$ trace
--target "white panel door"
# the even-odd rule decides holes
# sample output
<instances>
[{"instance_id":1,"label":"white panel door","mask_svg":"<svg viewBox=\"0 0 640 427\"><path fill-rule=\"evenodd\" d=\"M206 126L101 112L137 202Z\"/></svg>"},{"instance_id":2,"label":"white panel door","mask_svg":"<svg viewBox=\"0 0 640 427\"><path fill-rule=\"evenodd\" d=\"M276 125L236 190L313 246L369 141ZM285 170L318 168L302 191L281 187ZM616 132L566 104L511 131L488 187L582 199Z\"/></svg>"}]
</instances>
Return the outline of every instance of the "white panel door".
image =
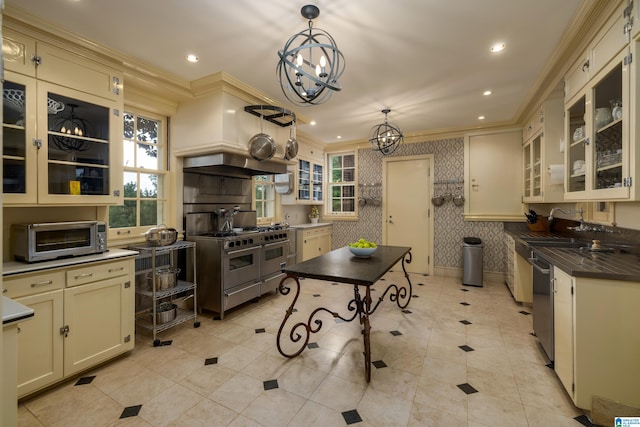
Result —
<instances>
[{"instance_id":1,"label":"white panel door","mask_svg":"<svg viewBox=\"0 0 640 427\"><path fill-rule=\"evenodd\" d=\"M383 174L384 195L383 212L383 241L385 245L398 246L407 246L412 248L412 262L406 266L408 272L426 274L432 274L433 262L433 219L430 213L430 202L432 190L432 171L433 155L421 156L402 157L385 159Z\"/></svg>"}]
</instances>

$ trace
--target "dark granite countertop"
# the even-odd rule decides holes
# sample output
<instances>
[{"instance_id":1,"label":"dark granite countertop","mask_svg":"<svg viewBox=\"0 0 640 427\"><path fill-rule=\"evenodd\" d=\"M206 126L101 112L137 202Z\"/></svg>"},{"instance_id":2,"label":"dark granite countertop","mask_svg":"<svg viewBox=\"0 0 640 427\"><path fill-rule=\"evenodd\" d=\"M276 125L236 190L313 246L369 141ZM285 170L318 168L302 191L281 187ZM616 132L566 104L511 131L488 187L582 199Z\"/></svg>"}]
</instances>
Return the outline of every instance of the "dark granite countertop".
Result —
<instances>
[{"instance_id":1,"label":"dark granite countertop","mask_svg":"<svg viewBox=\"0 0 640 427\"><path fill-rule=\"evenodd\" d=\"M583 277L640 282L640 252L625 246L621 250L619 245L612 242L604 242L602 246L614 248L610 252L591 252L587 247L562 247L528 246L536 255L574 277ZM571 237L580 240L579 236L556 233L533 232L506 230L519 244L526 244L526 240L532 238L546 238L550 239ZM584 238L584 245L588 245L589 240Z\"/></svg>"}]
</instances>

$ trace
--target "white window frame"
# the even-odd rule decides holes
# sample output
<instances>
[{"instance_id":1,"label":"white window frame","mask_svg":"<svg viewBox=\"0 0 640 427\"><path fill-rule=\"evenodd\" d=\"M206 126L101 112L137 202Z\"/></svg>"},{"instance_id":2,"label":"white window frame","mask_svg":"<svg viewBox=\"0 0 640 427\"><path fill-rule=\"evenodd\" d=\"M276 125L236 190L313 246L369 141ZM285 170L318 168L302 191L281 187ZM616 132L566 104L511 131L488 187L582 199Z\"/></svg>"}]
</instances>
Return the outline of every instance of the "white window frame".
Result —
<instances>
[{"instance_id":1,"label":"white window frame","mask_svg":"<svg viewBox=\"0 0 640 427\"><path fill-rule=\"evenodd\" d=\"M267 205L271 205L271 208L273 215L269 216L257 217L257 224L269 224L275 221L276 210L275 199L275 188L273 175L259 175L252 178L252 206L254 210L258 211L258 204L262 204L262 212L267 212ZM270 198L257 200L256 195L258 186L263 186L262 195L270 195ZM266 177L266 180L260 180L262 176ZM265 190L270 186L270 192Z\"/></svg>"},{"instance_id":2,"label":"white window frame","mask_svg":"<svg viewBox=\"0 0 640 427\"><path fill-rule=\"evenodd\" d=\"M136 197L127 197L123 194L123 201L136 200L136 225L127 227L113 227L109 223L109 241L120 240L140 240L142 234L154 226L166 223L169 213L169 181L168 160L169 156L168 149L168 117L156 114L140 109L125 106L122 118L123 122L126 114L132 114L134 118L134 139L124 139L124 125L122 129L122 162L124 162L124 146L127 141L132 141L136 147L138 143L146 143L136 139L136 133L137 117L143 117L158 122L158 142L154 144L158 151L158 169L136 167L135 157L133 165L123 165L123 191L126 183L125 174L130 173L136 173ZM141 201L156 200L163 211L158 213L158 224L140 224ZM141 197L140 174L148 174L157 175L159 179L158 198ZM136 148L133 156L138 156Z\"/></svg>"},{"instance_id":3,"label":"white window frame","mask_svg":"<svg viewBox=\"0 0 640 427\"><path fill-rule=\"evenodd\" d=\"M350 220L357 220L358 216L357 191L357 173L358 169L357 158L357 150L347 150L349 151L330 152L326 154L326 184L324 210L324 215L333 219ZM332 187L337 184L340 186L353 186L354 196L354 212L333 212L332 198ZM337 156L347 156L352 154L354 158L354 181L335 183L332 181L333 177L332 157Z\"/></svg>"}]
</instances>

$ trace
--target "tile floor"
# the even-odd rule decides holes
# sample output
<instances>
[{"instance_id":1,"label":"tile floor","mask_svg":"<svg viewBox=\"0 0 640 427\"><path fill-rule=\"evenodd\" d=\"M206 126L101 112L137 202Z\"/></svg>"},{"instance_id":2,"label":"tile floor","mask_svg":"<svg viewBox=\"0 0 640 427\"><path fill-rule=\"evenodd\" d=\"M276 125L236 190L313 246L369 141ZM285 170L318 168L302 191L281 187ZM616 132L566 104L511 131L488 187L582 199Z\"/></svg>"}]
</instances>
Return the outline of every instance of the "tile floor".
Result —
<instances>
[{"instance_id":1,"label":"tile floor","mask_svg":"<svg viewBox=\"0 0 640 427\"><path fill-rule=\"evenodd\" d=\"M322 328L310 337L309 345L296 359L283 358L276 349L276 333L293 295L271 295L227 313L223 322L201 315L201 327L195 329L190 322L160 333L159 338L172 344L153 348L150 337L137 334L135 351L19 404L19 426L348 426L537 426L544 427L589 425L583 414L572 405L552 370L546 367L535 338L530 335L532 324L531 309L514 303L505 284L487 283L481 288L462 286L459 279L411 275L414 298L404 312L386 298L371 318L372 366L371 383L365 381L361 331L357 321L347 323L321 312ZM302 292L292 319L304 319L317 307L329 307L347 316L346 302L354 293L349 285L307 280L302 281ZM401 272L389 272L372 290L374 299L391 283L404 283Z\"/></svg>"}]
</instances>

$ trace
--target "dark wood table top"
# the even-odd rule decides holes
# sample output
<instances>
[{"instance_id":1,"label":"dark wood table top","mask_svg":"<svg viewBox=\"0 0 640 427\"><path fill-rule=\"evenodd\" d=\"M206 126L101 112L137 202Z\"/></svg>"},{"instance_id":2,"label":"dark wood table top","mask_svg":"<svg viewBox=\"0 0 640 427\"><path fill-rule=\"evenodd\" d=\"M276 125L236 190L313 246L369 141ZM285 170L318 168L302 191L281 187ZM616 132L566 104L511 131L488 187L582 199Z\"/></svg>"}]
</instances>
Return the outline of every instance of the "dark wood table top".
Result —
<instances>
[{"instance_id":1,"label":"dark wood table top","mask_svg":"<svg viewBox=\"0 0 640 427\"><path fill-rule=\"evenodd\" d=\"M375 253L370 258L357 258L345 246L322 255L283 269L284 273L294 276L358 285L371 286L376 282L412 249L409 247L387 246L379 245Z\"/></svg>"}]
</instances>

